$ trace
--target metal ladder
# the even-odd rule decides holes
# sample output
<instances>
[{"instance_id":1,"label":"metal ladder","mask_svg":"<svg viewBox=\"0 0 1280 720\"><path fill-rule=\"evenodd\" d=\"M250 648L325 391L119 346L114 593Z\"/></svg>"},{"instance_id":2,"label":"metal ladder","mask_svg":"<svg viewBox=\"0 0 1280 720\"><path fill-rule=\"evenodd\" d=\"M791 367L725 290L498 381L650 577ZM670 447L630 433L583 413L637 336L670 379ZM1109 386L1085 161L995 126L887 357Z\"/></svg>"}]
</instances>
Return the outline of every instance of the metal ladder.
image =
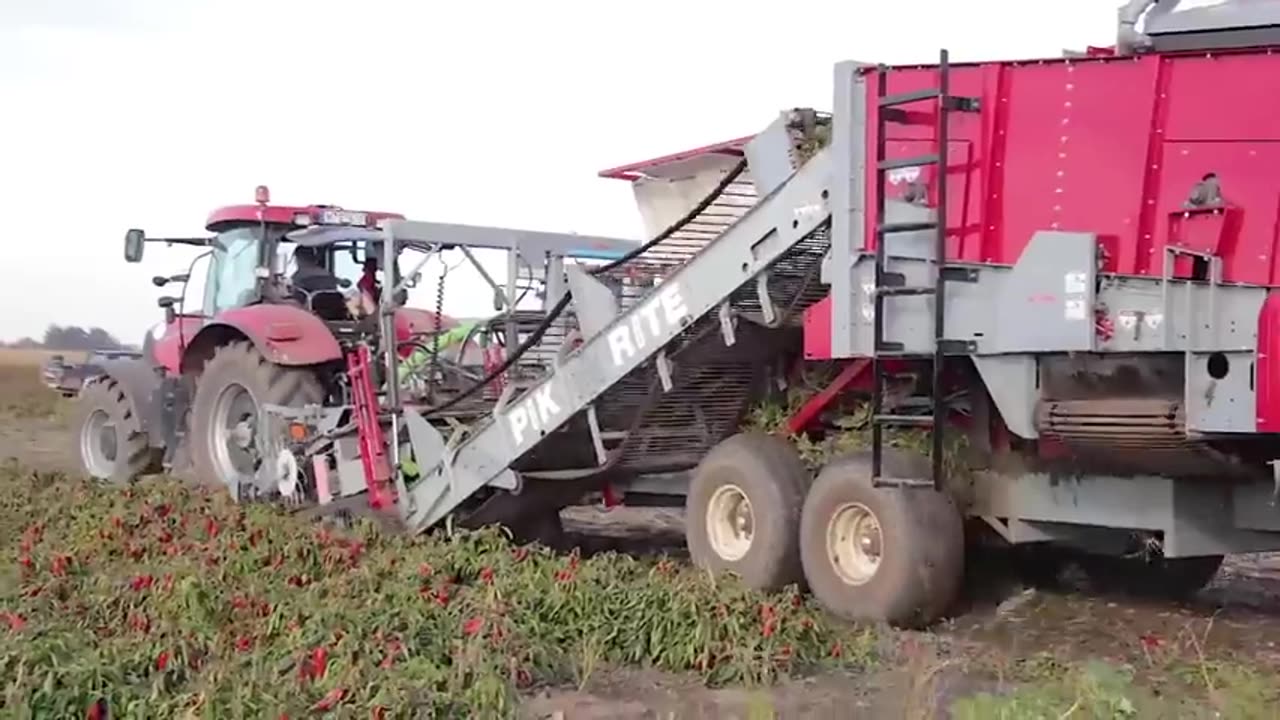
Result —
<instances>
[{"instance_id":1,"label":"metal ladder","mask_svg":"<svg viewBox=\"0 0 1280 720\"><path fill-rule=\"evenodd\" d=\"M946 354L967 351L968 342L948 340L945 335L945 290L947 281L967 275L967 270L946 265L948 137L950 112L978 112L978 99L949 95L949 52L940 50L937 88L897 94L888 94L888 66L878 67L876 99L876 233L872 371L873 391L871 420L872 442L872 482L874 487L919 487L941 489L944 480L943 433L946 416L945 404L938 400ZM934 347L931 357L931 414L922 416L885 413L884 398L887 375L884 359L919 357L923 354L905 350L903 343L885 340L885 298L904 296L933 296ZM886 182L888 174L895 169L936 166L935 220L930 221L888 222L886 216ZM883 473L885 430L891 427L932 428L931 476L928 480L885 477ZM933 285L907 285L904 274L888 270L886 240L891 234L934 230ZM933 152L922 156L886 159L887 131L890 124L919 125L934 124ZM932 100L936 112L909 111L902 106Z\"/></svg>"}]
</instances>

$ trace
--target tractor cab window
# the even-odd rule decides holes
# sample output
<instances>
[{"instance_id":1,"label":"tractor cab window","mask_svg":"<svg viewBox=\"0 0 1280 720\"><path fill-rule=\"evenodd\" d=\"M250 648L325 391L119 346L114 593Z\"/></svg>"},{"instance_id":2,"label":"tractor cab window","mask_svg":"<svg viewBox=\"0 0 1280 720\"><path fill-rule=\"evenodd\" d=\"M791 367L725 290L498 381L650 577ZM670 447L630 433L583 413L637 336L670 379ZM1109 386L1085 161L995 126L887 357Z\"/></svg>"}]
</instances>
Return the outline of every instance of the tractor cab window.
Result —
<instances>
[{"instance_id":1,"label":"tractor cab window","mask_svg":"<svg viewBox=\"0 0 1280 720\"><path fill-rule=\"evenodd\" d=\"M351 244L342 244L334 247L332 256L332 271L337 277L352 281L353 285L358 282L362 274L362 265L363 251Z\"/></svg>"},{"instance_id":2,"label":"tractor cab window","mask_svg":"<svg viewBox=\"0 0 1280 720\"><path fill-rule=\"evenodd\" d=\"M213 247L208 278L205 289L204 312L211 315L228 309L246 305L254 299L259 257L258 227L241 227L219 233Z\"/></svg>"}]
</instances>

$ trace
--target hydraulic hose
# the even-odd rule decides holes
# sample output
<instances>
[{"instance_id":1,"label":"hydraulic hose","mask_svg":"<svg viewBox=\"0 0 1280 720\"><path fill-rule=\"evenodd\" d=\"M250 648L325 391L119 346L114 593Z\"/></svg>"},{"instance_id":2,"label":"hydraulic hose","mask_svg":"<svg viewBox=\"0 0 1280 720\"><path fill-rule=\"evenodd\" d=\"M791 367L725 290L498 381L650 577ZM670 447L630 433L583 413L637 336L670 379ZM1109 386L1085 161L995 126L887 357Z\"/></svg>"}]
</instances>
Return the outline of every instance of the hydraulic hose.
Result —
<instances>
[{"instance_id":1,"label":"hydraulic hose","mask_svg":"<svg viewBox=\"0 0 1280 720\"><path fill-rule=\"evenodd\" d=\"M424 411L426 417L451 408L491 383L503 374L525 353L537 344L545 333L564 311L572 299L567 290L529 336L514 352L510 353L504 362L481 379L451 399ZM745 157L725 175L713 190L688 212L652 239L613 261L591 270L592 274L599 274L610 271L648 251L656 245L668 239L710 207L732 183L736 181L747 168L747 161Z\"/></svg>"}]
</instances>

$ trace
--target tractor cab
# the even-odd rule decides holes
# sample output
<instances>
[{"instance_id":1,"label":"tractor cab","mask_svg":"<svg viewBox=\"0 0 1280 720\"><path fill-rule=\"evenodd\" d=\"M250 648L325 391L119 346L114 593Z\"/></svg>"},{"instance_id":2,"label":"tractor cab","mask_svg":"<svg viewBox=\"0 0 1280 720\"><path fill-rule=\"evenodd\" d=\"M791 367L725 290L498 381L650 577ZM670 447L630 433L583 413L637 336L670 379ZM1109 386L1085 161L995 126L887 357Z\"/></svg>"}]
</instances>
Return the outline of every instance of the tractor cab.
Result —
<instances>
[{"instance_id":1,"label":"tractor cab","mask_svg":"<svg viewBox=\"0 0 1280 720\"><path fill-rule=\"evenodd\" d=\"M214 210L205 221L208 236L150 238L140 229L129 230L125 239L125 260L139 263L146 243L157 242L205 249L191 263L187 273L152 278L157 288L181 282L181 291L175 296L160 297L158 303L166 312L165 322L147 338L146 344L156 346L156 363L177 374L186 349L199 329L231 311L261 304L302 306L327 322L351 320L351 309L360 306L355 287L362 279L363 249L347 242L305 248L301 259L289 234L300 229L329 227L376 228L381 223L403 216L385 212L351 211L329 205L290 206L270 204L269 190L264 186L257 187L254 204L231 205ZM187 286L199 261L207 260L202 298L187 297ZM301 284L293 282L298 276L305 279Z\"/></svg>"},{"instance_id":2,"label":"tractor cab","mask_svg":"<svg viewBox=\"0 0 1280 720\"><path fill-rule=\"evenodd\" d=\"M149 238L140 230L130 230L126 236L125 257L128 262L140 262L145 242L160 242L208 248L209 261L200 315L211 317L228 310L246 306L263 300L278 301L297 296L290 292L281 293L281 280L287 282L298 269L293 244L288 241L287 234L296 229L322 226L375 227L389 219L402 218L397 213L350 211L327 205L295 206L270 205L268 188L260 186L255 194L256 203L222 207L211 213L205 223L210 236L199 238ZM335 279L333 290L349 288L356 280L349 271L358 250L352 247L334 246L304 251L310 261L305 269L329 275ZM161 305L187 305L192 298L161 298ZM186 275L173 278L184 282L190 278ZM157 286L168 284L156 278Z\"/></svg>"}]
</instances>

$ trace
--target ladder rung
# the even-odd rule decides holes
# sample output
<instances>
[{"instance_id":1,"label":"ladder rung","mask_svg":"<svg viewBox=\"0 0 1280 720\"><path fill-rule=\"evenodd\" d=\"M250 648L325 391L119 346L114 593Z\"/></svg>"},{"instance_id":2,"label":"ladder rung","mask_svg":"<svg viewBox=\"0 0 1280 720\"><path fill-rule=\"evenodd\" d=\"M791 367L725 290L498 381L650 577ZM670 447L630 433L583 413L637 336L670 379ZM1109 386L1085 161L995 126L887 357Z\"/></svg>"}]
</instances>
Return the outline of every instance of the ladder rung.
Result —
<instances>
[{"instance_id":1,"label":"ladder rung","mask_svg":"<svg viewBox=\"0 0 1280 720\"><path fill-rule=\"evenodd\" d=\"M941 94L937 88L902 93L885 95L879 98L879 107L886 108L909 104L925 100L938 98Z\"/></svg>"},{"instance_id":2,"label":"ladder rung","mask_svg":"<svg viewBox=\"0 0 1280 720\"><path fill-rule=\"evenodd\" d=\"M877 229L882 234L909 232L928 230L934 230L938 226L936 221L918 221L914 222L895 222L881 223Z\"/></svg>"},{"instance_id":3,"label":"ladder rung","mask_svg":"<svg viewBox=\"0 0 1280 720\"><path fill-rule=\"evenodd\" d=\"M933 125L936 121L937 116L935 112L916 110L907 110L899 108L886 108L881 110L881 118L886 123L921 126Z\"/></svg>"},{"instance_id":4,"label":"ladder rung","mask_svg":"<svg viewBox=\"0 0 1280 720\"><path fill-rule=\"evenodd\" d=\"M936 290L933 286L884 286L877 289L878 294L885 296L919 296L935 294Z\"/></svg>"},{"instance_id":5,"label":"ladder rung","mask_svg":"<svg viewBox=\"0 0 1280 720\"><path fill-rule=\"evenodd\" d=\"M981 107L980 99L976 97L954 96L948 96L943 99L943 107L948 110L963 112L976 112L980 111Z\"/></svg>"},{"instance_id":6,"label":"ladder rung","mask_svg":"<svg viewBox=\"0 0 1280 720\"><path fill-rule=\"evenodd\" d=\"M932 416L924 415L908 415L880 414L873 416L873 421L881 425L905 427L931 427L934 425Z\"/></svg>"},{"instance_id":7,"label":"ladder rung","mask_svg":"<svg viewBox=\"0 0 1280 720\"><path fill-rule=\"evenodd\" d=\"M884 477L873 477L872 482L873 487L880 488L898 488L921 489L935 489L935 484L932 480Z\"/></svg>"},{"instance_id":8,"label":"ladder rung","mask_svg":"<svg viewBox=\"0 0 1280 720\"><path fill-rule=\"evenodd\" d=\"M879 170L890 170L902 168L927 166L939 163L939 155L935 153L927 155L903 158L882 160L878 164Z\"/></svg>"}]
</instances>

